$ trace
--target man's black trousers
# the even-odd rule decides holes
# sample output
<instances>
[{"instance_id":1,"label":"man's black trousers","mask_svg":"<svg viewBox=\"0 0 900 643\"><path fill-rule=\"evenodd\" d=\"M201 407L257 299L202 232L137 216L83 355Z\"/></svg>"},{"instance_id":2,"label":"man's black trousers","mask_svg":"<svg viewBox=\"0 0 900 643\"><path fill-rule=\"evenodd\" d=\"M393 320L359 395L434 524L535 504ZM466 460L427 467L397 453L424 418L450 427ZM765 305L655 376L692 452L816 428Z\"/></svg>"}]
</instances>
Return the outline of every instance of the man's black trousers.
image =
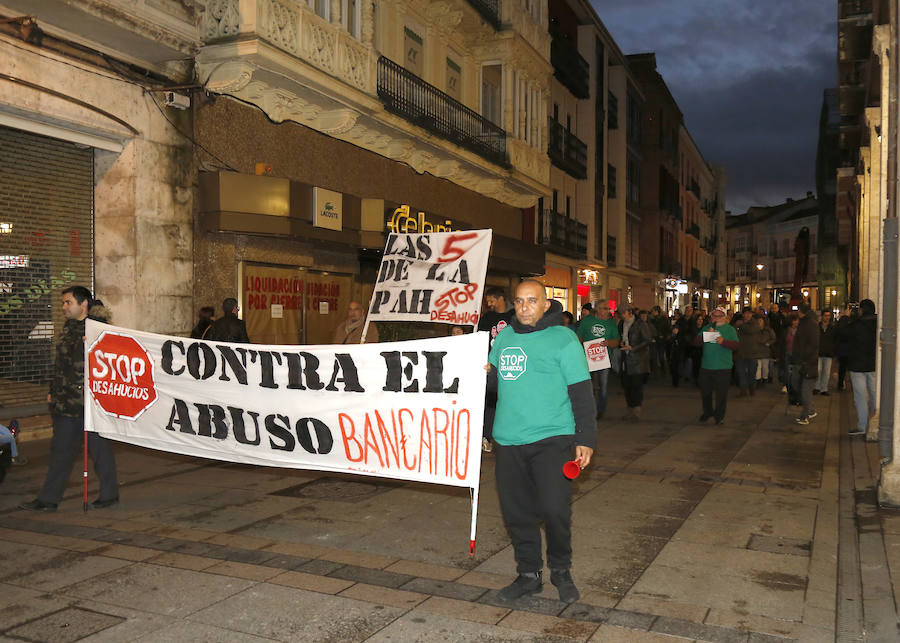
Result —
<instances>
[{"instance_id":1,"label":"man's black trousers","mask_svg":"<svg viewBox=\"0 0 900 643\"><path fill-rule=\"evenodd\" d=\"M731 369L701 369L698 377L703 406L703 415L707 417L713 417L720 422L724 419L727 405L727 399L731 378ZM715 394L715 404L712 403Z\"/></svg>"},{"instance_id":2,"label":"man's black trousers","mask_svg":"<svg viewBox=\"0 0 900 643\"><path fill-rule=\"evenodd\" d=\"M84 436L84 416L73 417L53 415L53 433L50 452L50 460L46 478L38 499L46 503L58 504L67 485L77 453L82 452ZM99 500L110 500L118 497L118 482L112 442L94 432L88 432L88 451L100 482Z\"/></svg>"},{"instance_id":3,"label":"man's black trousers","mask_svg":"<svg viewBox=\"0 0 900 643\"><path fill-rule=\"evenodd\" d=\"M563 464L574 457L574 436L556 436L526 445L508 446L496 445L496 481L503 519L514 547L518 573L531 573L543 569L540 522L544 523L547 540L547 561L551 570L568 569L571 565L571 482L563 474Z\"/></svg>"}]
</instances>

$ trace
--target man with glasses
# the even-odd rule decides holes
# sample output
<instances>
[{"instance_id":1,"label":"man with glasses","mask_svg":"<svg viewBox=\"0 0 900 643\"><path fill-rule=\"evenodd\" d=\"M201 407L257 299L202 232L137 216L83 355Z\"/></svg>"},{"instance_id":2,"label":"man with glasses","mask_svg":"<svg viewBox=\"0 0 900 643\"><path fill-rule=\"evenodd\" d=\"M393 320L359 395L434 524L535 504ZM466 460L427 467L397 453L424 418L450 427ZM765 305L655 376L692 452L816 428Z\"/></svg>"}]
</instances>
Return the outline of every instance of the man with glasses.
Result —
<instances>
[{"instance_id":1,"label":"man with glasses","mask_svg":"<svg viewBox=\"0 0 900 643\"><path fill-rule=\"evenodd\" d=\"M599 300L592 313L583 317L577 329L577 335L582 342L593 341L599 339L606 345L608 350L618 347L620 339L616 322L611 318L609 303L605 300ZM596 394L596 419L601 419L605 413L608 397L608 383L610 368L600 370L593 371L591 375Z\"/></svg>"},{"instance_id":2,"label":"man with glasses","mask_svg":"<svg viewBox=\"0 0 900 643\"><path fill-rule=\"evenodd\" d=\"M702 346L702 359L699 378L703 407L703 413L698 420L702 423L714 417L716 424L721 424L724 420L733 363L733 353L740 347L736 329L726 322L726 312L724 308L718 307L710 314L710 323L704 326L694 340L695 346ZM715 407L713 403L713 394L715 394Z\"/></svg>"},{"instance_id":3,"label":"man with glasses","mask_svg":"<svg viewBox=\"0 0 900 643\"><path fill-rule=\"evenodd\" d=\"M239 310L237 299L232 298L226 298L223 302L223 316L214 321L207 334L205 339L214 341L240 343L250 343L246 328L245 322L237 317Z\"/></svg>"}]
</instances>

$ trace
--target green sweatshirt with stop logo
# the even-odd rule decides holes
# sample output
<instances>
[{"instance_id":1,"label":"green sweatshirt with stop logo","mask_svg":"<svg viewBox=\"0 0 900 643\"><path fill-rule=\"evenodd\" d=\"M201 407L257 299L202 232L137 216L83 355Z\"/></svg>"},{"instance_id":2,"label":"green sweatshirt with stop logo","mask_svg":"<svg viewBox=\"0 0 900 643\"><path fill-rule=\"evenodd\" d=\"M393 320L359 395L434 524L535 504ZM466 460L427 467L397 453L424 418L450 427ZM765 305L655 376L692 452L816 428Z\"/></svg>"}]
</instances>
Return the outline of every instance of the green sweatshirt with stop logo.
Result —
<instances>
[{"instance_id":1,"label":"green sweatshirt with stop logo","mask_svg":"<svg viewBox=\"0 0 900 643\"><path fill-rule=\"evenodd\" d=\"M568 386L590 379L590 375L582 344L571 330L562 326L552 326L535 332L516 333L513 327L507 327L499 333L490 350L489 361L497 370L498 388L498 404L493 430L493 439L502 446L530 444L549 437L575 434L575 422Z\"/></svg>"}]
</instances>

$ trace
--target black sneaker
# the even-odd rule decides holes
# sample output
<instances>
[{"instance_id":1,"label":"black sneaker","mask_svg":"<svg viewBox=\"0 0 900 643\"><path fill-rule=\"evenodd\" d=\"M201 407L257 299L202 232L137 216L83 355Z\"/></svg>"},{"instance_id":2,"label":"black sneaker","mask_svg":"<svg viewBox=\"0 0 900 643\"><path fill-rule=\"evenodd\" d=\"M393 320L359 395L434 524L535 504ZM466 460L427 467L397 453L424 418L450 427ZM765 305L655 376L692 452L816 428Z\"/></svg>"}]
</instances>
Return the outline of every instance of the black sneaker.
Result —
<instances>
[{"instance_id":1,"label":"black sneaker","mask_svg":"<svg viewBox=\"0 0 900 643\"><path fill-rule=\"evenodd\" d=\"M115 506L119 504L119 496L111 499L105 500L98 499L94 501L91 505L94 509L100 509L109 508Z\"/></svg>"},{"instance_id":2,"label":"black sneaker","mask_svg":"<svg viewBox=\"0 0 900 643\"><path fill-rule=\"evenodd\" d=\"M46 503L36 498L35 500L19 504L17 508L33 511L38 511L53 512L57 511L58 505L55 503Z\"/></svg>"},{"instance_id":3,"label":"black sneaker","mask_svg":"<svg viewBox=\"0 0 900 643\"><path fill-rule=\"evenodd\" d=\"M562 570L551 570L551 574L550 578L553 585L557 587L560 601L570 604L575 602L580 598L580 594L573 581L569 568Z\"/></svg>"},{"instance_id":4,"label":"black sneaker","mask_svg":"<svg viewBox=\"0 0 900 643\"><path fill-rule=\"evenodd\" d=\"M542 588L542 571L530 573L521 573L517 577L511 584L499 590L497 596L502 601L511 601L540 592Z\"/></svg>"},{"instance_id":5,"label":"black sneaker","mask_svg":"<svg viewBox=\"0 0 900 643\"><path fill-rule=\"evenodd\" d=\"M700 423L704 423L714 416L703 414L699 417L698 422Z\"/></svg>"}]
</instances>

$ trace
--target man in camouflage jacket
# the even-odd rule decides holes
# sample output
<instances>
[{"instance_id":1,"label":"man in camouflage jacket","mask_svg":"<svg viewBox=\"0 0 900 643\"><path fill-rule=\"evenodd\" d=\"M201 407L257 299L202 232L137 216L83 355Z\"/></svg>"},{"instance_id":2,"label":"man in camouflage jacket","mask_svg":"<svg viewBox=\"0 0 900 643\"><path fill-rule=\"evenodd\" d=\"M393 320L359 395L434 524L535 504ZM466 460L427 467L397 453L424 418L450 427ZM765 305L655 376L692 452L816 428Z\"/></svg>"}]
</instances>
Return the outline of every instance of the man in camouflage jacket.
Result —
<instances>
[{"instance_id":1,"label":"man in camouflage jacket","mask_svg":"<svg viewBox=\"0 0 900 643\"><path fill-rule=\"evenodd\" d=\"M72 286L62 292L62 311L66 320L56 348L56 356L48 400L53 426L49 466L43 487L37 499L19 504L20 508L37 511L55 511L67 485L77 452L83 443L84 421L84 349L85 319L89 316L100 321L109 321L108 313L101 307L92 307L91 291L81 286ZM95 432L88 432L88 449L100 482L100 497L92 504L96 508L110 507L118 503L118 482L112 443Z\"/></svg>"}]
</instances>

